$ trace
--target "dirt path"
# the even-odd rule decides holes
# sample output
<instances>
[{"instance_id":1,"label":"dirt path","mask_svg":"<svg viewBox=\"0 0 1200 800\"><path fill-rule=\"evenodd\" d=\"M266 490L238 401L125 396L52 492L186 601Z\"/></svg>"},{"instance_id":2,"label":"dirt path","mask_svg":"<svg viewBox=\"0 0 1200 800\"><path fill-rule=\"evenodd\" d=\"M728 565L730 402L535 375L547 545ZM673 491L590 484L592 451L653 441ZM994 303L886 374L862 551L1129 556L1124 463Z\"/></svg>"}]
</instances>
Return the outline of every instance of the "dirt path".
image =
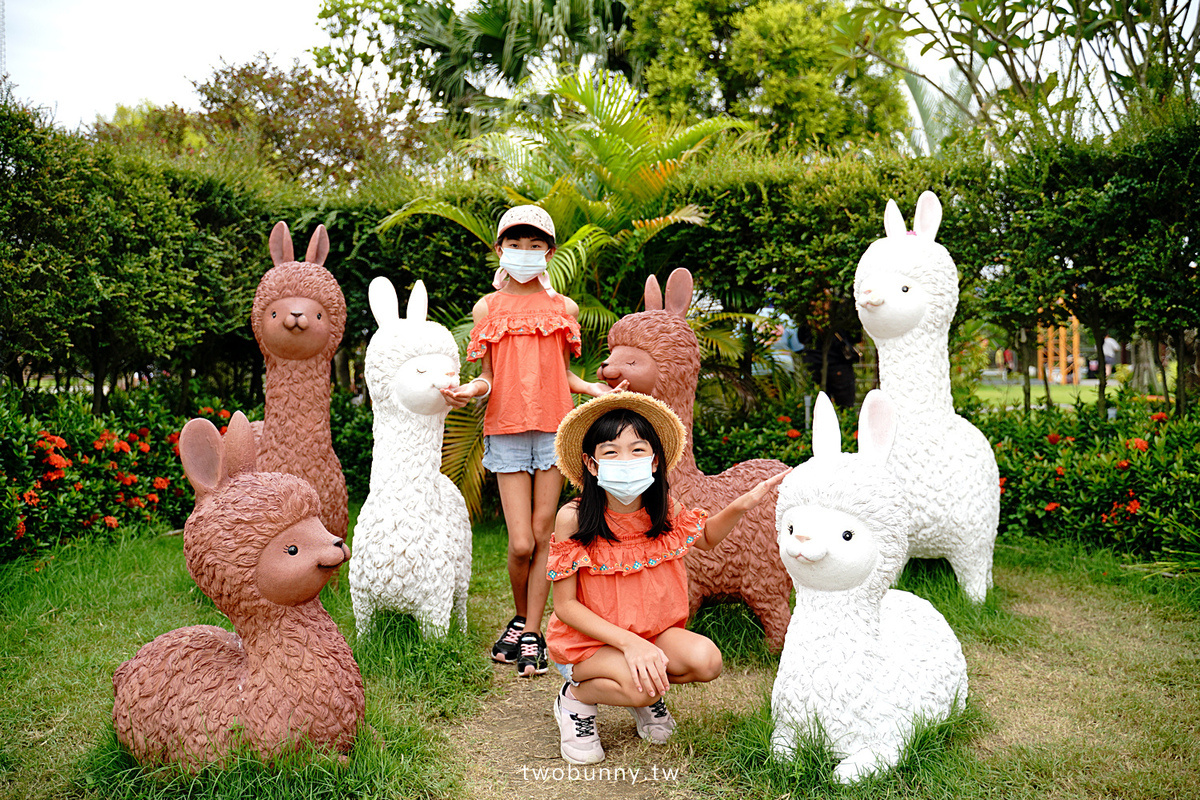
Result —
<instances>
[{"instance_id":1,"label":"dirt path","mask_svg":"<svg viewBox=\"0 0 1200 800\"><path fill-rule=\"evenodd\" d=\"M1009 611L1032 620L1038 646L971 643L965 647L970 673L972 699L990 722L975 744L981 759L1003 761L1030 753L1065 759L1057 788L1047 789L1047 797L1107 797L1105 786L1123 786L1117 796L1136 796L1137 774L1180 770L1179 797L1200 796L1200 638L1193 620L1173 620L1103 588L1068 587L1053 575L997 570L996 580L1010 598ZM593 768L572 767L560 759L552 702L562 682L554 670L534 679L518 679L512 666L496 666L494 689L480 713L446 730L466 769L466 797L476 800L557 798L569 793L578 798L674 798L690 796L682 780L688 776L692 759L682 742L653 747L637 738L631 717L625 709L601 707L598 723L607 759ZM666 700L677 719L701 719L720 710L748 714L759 708L775 676L769 669L731 668L713 685L674 687Z\"/></svg>"}]
</instances>

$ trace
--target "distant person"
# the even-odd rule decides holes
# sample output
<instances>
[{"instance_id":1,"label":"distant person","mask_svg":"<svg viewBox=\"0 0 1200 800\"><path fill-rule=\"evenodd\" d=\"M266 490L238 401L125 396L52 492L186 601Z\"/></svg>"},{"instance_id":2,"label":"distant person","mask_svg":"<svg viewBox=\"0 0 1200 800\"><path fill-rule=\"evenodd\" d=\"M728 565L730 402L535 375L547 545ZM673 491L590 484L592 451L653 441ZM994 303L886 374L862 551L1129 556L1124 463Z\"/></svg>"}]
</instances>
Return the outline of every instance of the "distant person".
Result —
<instances>
[{"instance_id":1,"label":"distant person","mask_svg":"<svg viewBox=\"0 0 1200 800\"><path fill-rule=\"evenodd\" d=\"M1102 349L1104 357L1106 375L1111 375L1115 366L1118 362L1120 356L1121 346L1112 336L1106 335L1102 345Z\"/></svg>"}]
</instances>

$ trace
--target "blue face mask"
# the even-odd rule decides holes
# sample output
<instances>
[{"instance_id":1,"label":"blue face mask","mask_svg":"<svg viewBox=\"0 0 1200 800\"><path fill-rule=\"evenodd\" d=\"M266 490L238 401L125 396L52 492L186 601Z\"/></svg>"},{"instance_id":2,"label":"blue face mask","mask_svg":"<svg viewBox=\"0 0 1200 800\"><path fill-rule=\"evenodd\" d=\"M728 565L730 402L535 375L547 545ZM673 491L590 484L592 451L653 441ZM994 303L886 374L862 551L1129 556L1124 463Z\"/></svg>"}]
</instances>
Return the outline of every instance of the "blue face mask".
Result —
<instances>
[{"instance_id":1,"label":"blue face mask","mask_svg":"<svg viewBox=\"0 0 1200 800\"><path fill-rule=\"evenodd\" d=\"M640 497L642 493L654 483L653 466L653 455L639 458L624 460L611 459L597 460L597 484L621 503L627 505Z\"/></svg>"}]
</instances>

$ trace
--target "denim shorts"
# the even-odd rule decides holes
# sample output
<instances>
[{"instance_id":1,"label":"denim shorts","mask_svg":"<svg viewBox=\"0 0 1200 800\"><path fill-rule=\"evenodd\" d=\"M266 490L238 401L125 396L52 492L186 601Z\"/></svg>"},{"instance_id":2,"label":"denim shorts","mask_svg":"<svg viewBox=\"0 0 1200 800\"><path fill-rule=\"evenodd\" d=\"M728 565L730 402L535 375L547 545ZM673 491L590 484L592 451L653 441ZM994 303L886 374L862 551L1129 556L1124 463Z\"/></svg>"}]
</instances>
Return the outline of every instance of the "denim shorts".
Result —
<instances>
[{"instance_id":1,"label":"denim shorts","mask_svg":"<svg viewBox=\"0 0 1200 800\"><path fill-rule=\"evenodd\" d=\"M495 473L508 473L524 471L533 474L539 470L547 470L557 465L554 443L556 434L550 432L536 431L528 431L523 433L490 435L484 437L484 448L482 464L485 468Z\"/></svg>"},{"instance_id":2,"label":"denim shorts","mask_svg":"<svg viewBox=\"0 0 1200 800\"><path fill-rule=\"evenodd\" d=\"M570 683L573 686L578 686L580 682L573 680L573 664L561 664L555 663L556 667L566 682Z\"/></svg>"}]
</instances>

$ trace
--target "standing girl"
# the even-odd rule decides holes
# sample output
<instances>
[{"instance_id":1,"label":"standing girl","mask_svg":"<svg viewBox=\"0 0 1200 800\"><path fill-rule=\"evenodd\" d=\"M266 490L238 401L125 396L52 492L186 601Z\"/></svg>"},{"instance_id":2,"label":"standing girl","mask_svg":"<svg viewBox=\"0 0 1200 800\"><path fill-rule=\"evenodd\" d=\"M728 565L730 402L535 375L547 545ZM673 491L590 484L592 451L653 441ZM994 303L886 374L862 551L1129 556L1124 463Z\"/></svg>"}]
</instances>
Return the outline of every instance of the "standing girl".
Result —
<instances>
[{"instance_id":1,"label":"standing girl","mask_svg":"<svg viewBox=\"0 0 1200 800\"><path fill-rule=\"evenodd\" d=\"M581 345L577 303L553 291L545 271L555 251L555 229L548 212L535 205L522 205L508 210L499 221L494 247L501 264L492 281L496 291L480 299L473 308L474 325L468 347L468 360L482 360L480 377L467 384L442 391L450 405L462 408L470 398L491 396L484 418L484 467L496 474L508 536L507 564L516 613L493 646L492 658L503 663L514 663L521 677L547 672L546 646L540 627L550 588L544 577L549 541L563 477L555 465L554 435L560 421L573 408L572 392L596 396L611 391L607 383L587 383L568 369L571 355L579 356Z\"/></svg>"},{"instance_id":2,"label":"standing girl","mask_svg":"<svg viewBox=\"0 0 1200 800\"><path fill-rule=\"evenodd\" d=\"M663 403L642 393L614 392L576 408L563 419L555 441L560 471L582 490L579 498L565 505L557 514L548 563L548 578L553 582L554 610L547 628L549 652L566 681L555 701L562 757L573 764L592 764L605 758L596 727L597 703L629 707L639 735L655 743L665 742L676 726L662 699L671 683L710 682L722 672L722 657L712 640L684 628L688 615L687 577L683 557L691 546L707 551L719 543L747 511L757 506L790 469L763 481L710 518L704 511L689 509L670 497L666 475L682 455L686 434L681 420Z\"/></svg>"}]
</instances>

